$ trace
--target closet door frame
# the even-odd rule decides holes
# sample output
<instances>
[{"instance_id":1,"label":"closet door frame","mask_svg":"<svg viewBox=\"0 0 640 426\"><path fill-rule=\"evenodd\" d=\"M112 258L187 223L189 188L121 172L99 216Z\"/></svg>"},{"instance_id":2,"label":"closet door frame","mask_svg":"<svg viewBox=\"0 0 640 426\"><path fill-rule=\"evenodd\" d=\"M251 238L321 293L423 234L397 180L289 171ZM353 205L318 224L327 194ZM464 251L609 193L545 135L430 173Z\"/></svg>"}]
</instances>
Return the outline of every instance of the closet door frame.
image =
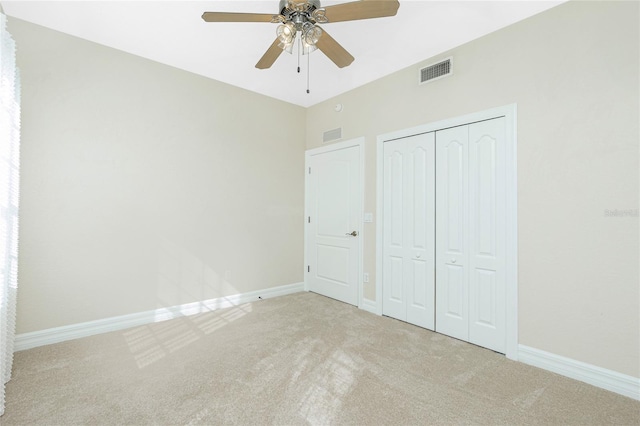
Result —
<instances>
[{"instance_id":1,"label":"closet door frame","mask_svg":"<svg viewBox=\"0 0 640 426\"><path fill-rule=\"evenodd\" d=\"M505 270L506 286L506 355L508 359L517 360L518 348L518 271L517 202L517 103L503 106L405 129L377 136L376 199L376 213L377 217L376 224L376 300L375 314L382 315L382 267L383 259L382 252L383 224L383 178L384 164L383 143L419 134L431 132L501 117L505 117L506 153L505 157L506 201L506 266Z\"/></svg>"}]
</instances>

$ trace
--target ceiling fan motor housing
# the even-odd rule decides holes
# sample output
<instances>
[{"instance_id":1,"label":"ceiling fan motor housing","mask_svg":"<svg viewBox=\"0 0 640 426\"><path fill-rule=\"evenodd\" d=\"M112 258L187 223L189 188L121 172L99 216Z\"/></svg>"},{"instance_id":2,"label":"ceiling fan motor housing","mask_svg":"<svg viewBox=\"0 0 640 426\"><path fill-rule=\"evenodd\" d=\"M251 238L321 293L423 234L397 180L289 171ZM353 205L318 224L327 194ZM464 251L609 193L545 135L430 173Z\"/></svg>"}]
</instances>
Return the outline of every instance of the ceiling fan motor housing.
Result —
<instances>
[{"instance_id":1,"label":"ceiling fan motor housing","mask_svg":"<svg viewBox=\"0 0 640 426\"><path fill-rule=\"evenodd\" d=\"M310 21L315 24L315 20L312 15L314 11L320 8L320 0L306 0L302 1L290 0L280 0L279 9L280 7L280 13L286 20L295 24L297 30L301 30L303 24Z\"/></svg>"}]
</instances>

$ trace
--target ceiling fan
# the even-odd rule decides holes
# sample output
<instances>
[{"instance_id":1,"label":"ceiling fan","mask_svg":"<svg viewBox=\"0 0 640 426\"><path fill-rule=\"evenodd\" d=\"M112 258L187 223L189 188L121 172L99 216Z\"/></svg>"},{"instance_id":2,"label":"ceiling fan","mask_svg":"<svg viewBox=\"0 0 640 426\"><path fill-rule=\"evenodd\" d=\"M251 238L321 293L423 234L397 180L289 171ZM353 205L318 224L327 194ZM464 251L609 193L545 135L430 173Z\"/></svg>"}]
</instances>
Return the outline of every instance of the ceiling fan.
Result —
<instances>
[{"instance_id":1,"label":"ceiling fan","mask_svg":"<svg viewBox=\"0 0 640 426\"><path fill-rule=\"evenodd\" d=\"M394 16L399 8L399 0L363 0L329 6L322 8L319 0L280 0L279 8L280 14L215 12L204 12L201 18L207 22L267 22L279 24L276 31L277 37L256 65L257 69L266 69L270 67L284 50L291 53L298 34L300 32L299 42L300 50L304 55L319 49L340 68L350 65L355 58L326 32L318 24Z\"/></svg>"}]
</instances>

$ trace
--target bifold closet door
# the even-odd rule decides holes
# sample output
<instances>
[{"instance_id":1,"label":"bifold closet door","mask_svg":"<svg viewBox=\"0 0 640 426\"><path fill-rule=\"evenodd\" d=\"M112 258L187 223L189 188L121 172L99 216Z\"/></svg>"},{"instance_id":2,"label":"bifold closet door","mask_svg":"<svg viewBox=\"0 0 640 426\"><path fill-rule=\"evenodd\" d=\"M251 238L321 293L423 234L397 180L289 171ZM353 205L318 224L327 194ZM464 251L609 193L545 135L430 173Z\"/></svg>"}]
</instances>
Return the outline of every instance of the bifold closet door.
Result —
<instances>
[{"instance_id":1,"label":"bifold closet door","mask_svg":"<svg viewBox=\"0 0 640 426\"><path fill-rule=\"evenodd\" d=\"M384 162L383 181L383 314L427 328L434 330L435 311L434 242L435 235L434 208L435 196L435 140L434 133L427 133L384 143L383 148Z\"/></svg>"},{"instance_id":2,"label":"bifold closet door","mask_svg":"<svg viewBox=\"0 0 640 426\"><path fill-rule=\"evenodd\" d=\"M503 353L506 349L506 307L505 258L506 236L505 207L505 122L503 117L436 132L436 331Z\"/></svg>"},{"instance_id":3,"label":"bifold closet door","mask_svg":"<svg viewBox=\"0 0 640 426\"><path fill-rule=\"evenodd\" d=\"M464 340L468 340L468 230L469 226L468 205L469 194L468 183L468 125L437 131L436 138L436 214L437 218L436 229L436 331Z\"/></svg>"}]
</instances>

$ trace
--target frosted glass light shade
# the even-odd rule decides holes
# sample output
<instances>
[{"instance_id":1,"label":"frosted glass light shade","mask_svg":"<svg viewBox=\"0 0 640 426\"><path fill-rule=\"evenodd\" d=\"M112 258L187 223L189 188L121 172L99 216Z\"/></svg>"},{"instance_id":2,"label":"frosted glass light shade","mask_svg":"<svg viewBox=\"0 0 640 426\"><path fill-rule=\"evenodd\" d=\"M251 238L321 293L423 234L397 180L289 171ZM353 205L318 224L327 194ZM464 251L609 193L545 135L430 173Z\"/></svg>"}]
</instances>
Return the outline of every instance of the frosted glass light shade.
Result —
<instances>
[{"instance_id":1,"label":"frosted glass light shade","mask_svg":"<svg viewBox=\"0 0 640 426\"><path fill-rule=\"evenodd\" d=\"M303 36L303 40L307 45L311 45L315 46L315 45L320 38L323 32L321 28L313 24L305 23L302 30Z\"/></svg>"},{"instance_id":2,"label":"frosted glass light shade","mask_svg":"<svg viewBox=\"0 0 640 426\"><path fill-rule=\"evenodd\" d=\"M285 23L287 24L282 24L278 26L276 30L277 36L281 43L286 45L292 43L295 37L296 33L295 26L291 23Z\"/></svg>"}]
</instances>

